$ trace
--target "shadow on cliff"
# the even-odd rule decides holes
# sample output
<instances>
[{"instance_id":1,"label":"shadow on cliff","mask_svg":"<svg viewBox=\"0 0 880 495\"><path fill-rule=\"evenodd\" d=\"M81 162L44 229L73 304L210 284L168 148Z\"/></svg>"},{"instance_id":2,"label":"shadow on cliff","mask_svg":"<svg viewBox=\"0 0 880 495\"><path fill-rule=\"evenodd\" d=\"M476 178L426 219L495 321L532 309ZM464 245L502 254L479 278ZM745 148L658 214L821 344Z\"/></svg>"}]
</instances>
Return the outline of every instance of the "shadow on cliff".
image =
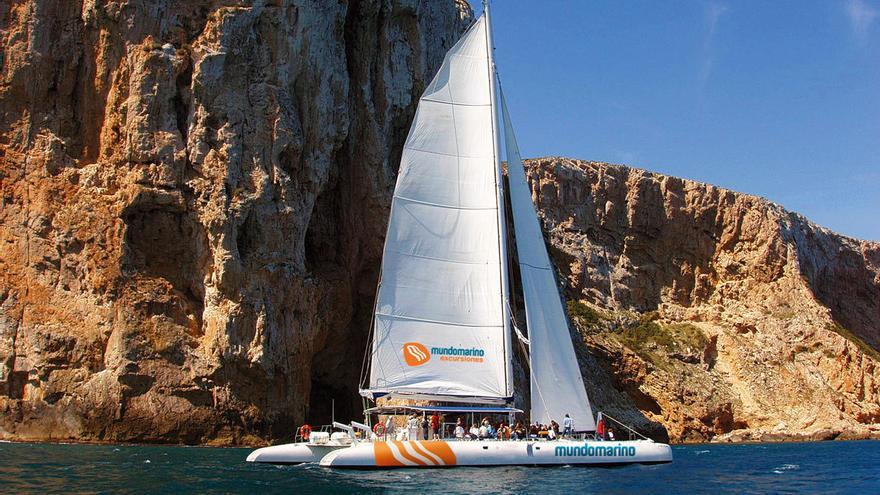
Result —
<instances>
[{"instance_id":1,"label":"shadow on cliff","mask_svg":"<svg viewBox=\"0 0 880 495\"><path fill-rule=\"evenodd\" d=\"M780 228L784 237L795 246L800 271L816 298L829 309L835 322L876 349L880 351L880 244L857 240L830 234L797 214L789 213L781 222Z\"/></svg>"}]
</instances>

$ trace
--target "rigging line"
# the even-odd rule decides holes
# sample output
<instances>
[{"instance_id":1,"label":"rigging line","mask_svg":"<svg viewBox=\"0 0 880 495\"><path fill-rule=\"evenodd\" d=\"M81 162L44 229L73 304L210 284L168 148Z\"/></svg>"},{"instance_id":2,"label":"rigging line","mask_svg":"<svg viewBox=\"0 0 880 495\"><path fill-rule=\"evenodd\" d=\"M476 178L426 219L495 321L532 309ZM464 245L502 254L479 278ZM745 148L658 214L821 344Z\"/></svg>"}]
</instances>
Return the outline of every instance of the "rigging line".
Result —
<instances>
[{"instance_id":1,"label":"rigging line","mask_svg":"<svg viewBox=\"0 0 880 495\"><path fill-rule=\"evenodd\" d=\"M518 263L521 267L524 266L534 269L539 270L551 270L551 268L549 267L543 267L537 266L521 261Z\"/></svg>"},{"instance_id":2,"label":"rigging line","mask_svg":"<svg viewBox=\"0 0 880 495\"><path fill-rule=\"evenodd\" d=\"M449 209L469 211L484 211L495 210L495 207L473 207L449 205L418 200L394 194L393 199L397 199L402 201L440 208ZM459 203L461 202L460 193L460 187L459 190Z\"/></svg>"},{"instance_id":3,"label":"rigging line","mask_svg":"<svg viewBox=\"0 0 880 495\"><path fill-rule=\"evenodd\" d=\"M520 342L525 344L530 345L530 342L528 338L524 336L520 329L515 320L512 320L512 326L514 329ZM510 305L510 301L507 301L508 306L508 310L512 313L513 311Z\"/></svg>"},{"instance_id":4,"label":"rigging line","mask_svg":"<svg viewBox=\"0 0 880 495\"><path fill-rule=\"evenodd\" d=\"M489 106L492 104L478 103L464 103L453 101L446 102L446 101L437 100L429 98L423 98L419 101L424 101L438 104L449 105L463 106L470 107L484 107ZM451 93L451 85L450 87L450 95Z\"/></svg>"},{"instance_id":5,"label":"rigging line","mask_svg":"<svg viewBox=\"0 0 880 495\"><path fill-rule=\"evenodd\" d=\"M423 153L432 154L451 157L470 158L479 159L483 158L488 158L488 156L470 155L458 155L450 153L446 153L438 151L427 150L410 146L404 146L404 150L413 151Z\"/></svg>"},{"instance_id":6,"label":"rigging line","mask_svg":"<svg viewBox=\"0 0 880 495\"><path fill-rule=\"evenodd\" d=\"M394 319L410 321L414 321L422 323L429 323L448 326L454 326L478 328L499 328L503 325L483 325L454 322L450 322L439 320L433 320L416 317L390 314L377 311L375 316L381 316Z\"/></svg>"},{"instance_id":7,"label":"rigging line","mask_svg":"<svg viewBox=\"0 0 880 495\"><path fill-rule=\"evenodd\" d=\"M367 374L368 359L370 362L375 351L372 347L373 340L375 337L375 312L378 301L378 293L381 287L381 281L377 289L377 293L374 299L374 308L369 327L367 338L367 345L363 353L360 381L361 386L370 384L366 383L368 379Z\"/></svg>"}]
</instances>

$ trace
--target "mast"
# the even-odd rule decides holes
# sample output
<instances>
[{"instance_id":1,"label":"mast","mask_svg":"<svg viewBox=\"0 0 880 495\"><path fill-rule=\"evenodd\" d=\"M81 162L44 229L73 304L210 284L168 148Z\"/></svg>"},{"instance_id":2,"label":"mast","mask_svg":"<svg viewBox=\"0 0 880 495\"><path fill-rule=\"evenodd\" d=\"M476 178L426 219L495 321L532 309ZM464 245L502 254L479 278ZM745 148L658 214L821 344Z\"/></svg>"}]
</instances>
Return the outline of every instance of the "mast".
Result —
<instances>
[{"instance_id":1,"label":"mast","mask_svg":"<svg viewBox=\"0 0 880 495\"><path fill-rule=\"evenodd\" d=\"M500 157L499 125L496 89L496 70L494 60L494 48L492 36L492 27L488 0L483 0L483 12L486 22L486 40L489 76L493 140L492 144L496 170L496 194L498 209L499 252L501 264L500 270L502 297L502 310L504 329L504 356L507 368L506 375L506 386L509 398L513 396L513 388L512 383L513 369L512 365L511 318L509 312L509 295L507 237L505 198L503 183L503 174Z\"/></svg>"}]
</instances>

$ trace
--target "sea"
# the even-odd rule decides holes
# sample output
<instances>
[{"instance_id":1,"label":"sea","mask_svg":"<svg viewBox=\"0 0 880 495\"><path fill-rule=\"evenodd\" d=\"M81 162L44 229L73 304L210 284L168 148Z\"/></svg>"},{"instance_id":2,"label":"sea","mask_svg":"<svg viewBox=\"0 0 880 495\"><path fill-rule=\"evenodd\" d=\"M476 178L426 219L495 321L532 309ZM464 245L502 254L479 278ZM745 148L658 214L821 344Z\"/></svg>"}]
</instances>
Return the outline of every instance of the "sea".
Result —
<instances>
[{"instance_id":1,"label":"sea","mask_svg":"<svg viewBox=\"0 0 880 495\"><path fill-rule=\"evenodd\" d=\"M21 494L80 493L247 493L331 493L350 494L373 493L462 493L619 494L711 493L716 494L779 493L880 494L880 441L756 444L722 444L673 446L674 463L661 465L637 465L603 468L569 466L536 468L514 467L382 470L368 471L331 470L314 465L285 466L255 465L244 462L249 449L167 446L0 443L0 493Z\"/></svg>"}]
</instances>

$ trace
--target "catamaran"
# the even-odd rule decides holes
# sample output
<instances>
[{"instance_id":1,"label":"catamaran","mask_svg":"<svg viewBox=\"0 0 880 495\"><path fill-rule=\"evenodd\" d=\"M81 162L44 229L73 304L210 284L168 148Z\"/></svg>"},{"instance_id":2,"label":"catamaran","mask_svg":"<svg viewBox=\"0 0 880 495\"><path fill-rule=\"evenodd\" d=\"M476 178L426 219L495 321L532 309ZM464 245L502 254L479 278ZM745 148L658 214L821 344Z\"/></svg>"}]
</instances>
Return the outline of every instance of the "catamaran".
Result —
<instances>
[{"instance_id":1,"label":"catamaran","mask_svg":"<svg viewBox=\"0 0 880 495\"><path fill-rule=\"evenodd\" d=\"M567 417L583 435L549 441L530 437L519 441L486 440L387 440L364 424L338 425L350 438L333 443L321 436L322 447L300 443L258 449L247 460L259 462L319 462L323 466L338 468L659 463L672 461L670 446L642 438L611 442L596 433L597 426L578 365L566 315L495 68L489 7L485 0L483 14L447 53L438 73L422 95L403 152L391 207L369 347L369 369L360 392L366 400L387 402L364 412L368 415L393 413L401 399L445 405L421 406L422 410L464 414L514 414L513 353L514 338L527 356L530 374L531 422L545 424ZM525 333L512 322L510 273L518 273L524 304ZM509 270L510 237L514 237L518 270ZM509 178L505 187L501 156L502 134ZM354 438L356 429L364 430L363 441ZM508 204L513 232L508 233Z\"/></svg>"}]
</instances>

